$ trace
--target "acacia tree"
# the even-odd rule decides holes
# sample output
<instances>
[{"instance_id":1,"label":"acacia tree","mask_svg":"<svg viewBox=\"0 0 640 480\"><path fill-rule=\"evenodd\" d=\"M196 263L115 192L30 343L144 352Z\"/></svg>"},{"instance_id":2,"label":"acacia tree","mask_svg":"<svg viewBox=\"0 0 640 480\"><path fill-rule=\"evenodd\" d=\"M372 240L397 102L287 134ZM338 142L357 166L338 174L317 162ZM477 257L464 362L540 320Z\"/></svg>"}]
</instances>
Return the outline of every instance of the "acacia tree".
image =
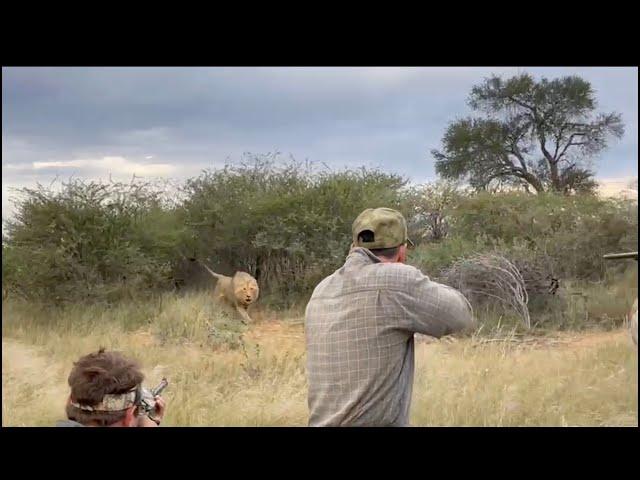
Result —
<instances>
[{"instance_id":1,"label":"acacia tree","mask_svg":"<svg viewBox=\"0 0 640 480\"><path fill-rule=\"evenodd\" d=\"M528 191L531 186L536 192L551 191L566 193L581 191L592 191L596 186L589 164L595 155L605 149L610 137L622 138L624 126L619 113L595 114L596 104L595 94L590 83L577 76L569 76L552 80L544 78L537 82L530 74L522 74L506 80L494 75L472 89L467 103L473 110L483 113L483 117L469 117L451 123L444 134L442 151L431 150L436 160L436 172L445 179L466 180L475 188L486 188L497 183L524 186Z\"/></svg>"}]
</instances>

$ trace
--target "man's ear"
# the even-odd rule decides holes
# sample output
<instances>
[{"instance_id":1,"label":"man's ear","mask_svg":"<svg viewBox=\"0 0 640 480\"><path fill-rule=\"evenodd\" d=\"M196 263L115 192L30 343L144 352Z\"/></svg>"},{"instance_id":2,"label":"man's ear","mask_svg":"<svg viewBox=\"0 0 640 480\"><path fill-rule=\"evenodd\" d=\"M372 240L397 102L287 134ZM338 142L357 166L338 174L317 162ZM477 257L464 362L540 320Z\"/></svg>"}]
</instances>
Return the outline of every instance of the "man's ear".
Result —
<instances>
[{"instance_id":1,"label":"man's ear","mask_svg":"<svg viewBox=\"0 0 640 480\"><path fill-rule=\"evenodd\" d=\"M125 416L123 420L123 425L126 427L133 427L137 426L137 420L135 412L136 408L135 406L130 406L126 411Z\"/></svg>"},{"instance_id":2,"label":"man's ear","mask_svg":"<svg viewBox=\"0 0 640 480\"><path fill-rule=\"evenodd\" d=\"M406 263L407 253L407 246L403 244L404 245L401 245L399 249L397 261L401 263Z\"/></svg>"}]
</instances>

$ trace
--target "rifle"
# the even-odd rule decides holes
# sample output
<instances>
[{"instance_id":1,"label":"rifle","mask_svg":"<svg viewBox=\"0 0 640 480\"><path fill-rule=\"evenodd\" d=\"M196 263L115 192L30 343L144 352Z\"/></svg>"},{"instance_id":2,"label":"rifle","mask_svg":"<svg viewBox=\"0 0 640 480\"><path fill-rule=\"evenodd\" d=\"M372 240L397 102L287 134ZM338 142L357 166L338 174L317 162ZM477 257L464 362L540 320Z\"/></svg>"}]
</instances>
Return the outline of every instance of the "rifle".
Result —
<instances>
[{"instance_id":1,"label":"rifle","mask_svg":"<svg viewBox=\"0 0 640 480\"><path fill-rule=\"evenodd\" d=\"M604 255L603 258L608 260L613 259L624 259L631 258L636 260L637 262L638 258L638 253L637 251L635 252L620 253L608 254Z\"/></svg>"}]
</instances>

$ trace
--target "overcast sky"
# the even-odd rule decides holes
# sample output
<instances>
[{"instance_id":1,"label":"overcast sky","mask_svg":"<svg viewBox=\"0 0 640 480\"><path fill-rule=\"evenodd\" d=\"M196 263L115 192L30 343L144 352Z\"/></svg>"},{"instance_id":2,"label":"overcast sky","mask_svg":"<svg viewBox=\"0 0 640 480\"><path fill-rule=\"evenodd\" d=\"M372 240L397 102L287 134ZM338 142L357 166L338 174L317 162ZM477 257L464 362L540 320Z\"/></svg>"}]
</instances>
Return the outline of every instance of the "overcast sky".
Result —
<instances>
[{"instance_id":1,"label":"overcast sky","mask_svg":"<svg viewBox=\"0 0 640 480\"><path fill-rule=\"evenodd\" d=\"M286 157L325 163L334 168L365 165L399 173L417 182L435 179L434 161L428 152L438 147L448 122L472 113L465 102L472 86L493 73L510 75L525 71L540 76L552 77L577 74L590 81L597 94L599 111L616 111L622 114L627 133L600 156L596 168L599 179L624 179L637 177L638 139L638 68L504 68L451 67L441 68L328 68L320 67L298 68L182 68L2 68L2 203L3 219L9 214L8 188L51 182L56 176L65 179L72 175L81 178L128 178L132 175L181 179L198 174L203 169L239 161L243 152L264 153L279 151Z\"/></svg>"}]
</instances>

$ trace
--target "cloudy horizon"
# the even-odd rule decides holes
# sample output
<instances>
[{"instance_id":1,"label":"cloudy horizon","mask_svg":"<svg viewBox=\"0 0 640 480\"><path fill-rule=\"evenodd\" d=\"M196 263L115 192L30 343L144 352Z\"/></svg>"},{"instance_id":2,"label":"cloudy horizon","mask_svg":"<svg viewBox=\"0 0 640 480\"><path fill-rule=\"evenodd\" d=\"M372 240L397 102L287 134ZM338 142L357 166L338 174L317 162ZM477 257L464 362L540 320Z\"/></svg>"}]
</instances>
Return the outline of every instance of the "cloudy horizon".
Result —
<instances>
[{"instance_id":1,"label":"cloudy horizon","mask_svg":"<svg viewBox=\"0 0 640 480\"><path fill-rule=\"evenodd\" d=\"M400 174L417 183L435 180L434 161L429 152L439 144L449 122L473 113L466 103L471 87L493 73L509 76L526 71L538 78L578 75L590 82L595 90L599 112L620 112L626 127L623 139L612 141L594 164L597 179L623 182L637 177L638 137L638 68L608 67L527 68L431 67L228 67L52 68L3 67L2 92L2 214L5 219L10 213L10 188L50 183L54 178L127 179L136 176L182 180L199 174L201 170L240 161L244 153L264 154L276 152L336 168L366 166Z\"/></svg>"}]
</instances>

